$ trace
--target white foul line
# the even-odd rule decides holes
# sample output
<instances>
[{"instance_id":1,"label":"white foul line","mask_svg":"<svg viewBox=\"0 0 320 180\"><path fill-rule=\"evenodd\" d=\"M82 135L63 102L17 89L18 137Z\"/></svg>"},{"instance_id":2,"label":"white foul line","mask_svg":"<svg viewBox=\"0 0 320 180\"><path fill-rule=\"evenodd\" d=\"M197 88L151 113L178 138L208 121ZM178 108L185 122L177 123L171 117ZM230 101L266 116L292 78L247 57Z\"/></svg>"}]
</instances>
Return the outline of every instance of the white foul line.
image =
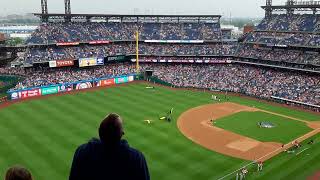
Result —
<instances>
[{"instance_id":1,"label":"white foul line","mask_svg":"<svg viewBox=\"0 0 320 180\"><path fill-rule=\"evenodd\" d=\"M298 155L308 149L310 148L306 148L296 154L297 155Z\"/></svg>"}]
</instances>

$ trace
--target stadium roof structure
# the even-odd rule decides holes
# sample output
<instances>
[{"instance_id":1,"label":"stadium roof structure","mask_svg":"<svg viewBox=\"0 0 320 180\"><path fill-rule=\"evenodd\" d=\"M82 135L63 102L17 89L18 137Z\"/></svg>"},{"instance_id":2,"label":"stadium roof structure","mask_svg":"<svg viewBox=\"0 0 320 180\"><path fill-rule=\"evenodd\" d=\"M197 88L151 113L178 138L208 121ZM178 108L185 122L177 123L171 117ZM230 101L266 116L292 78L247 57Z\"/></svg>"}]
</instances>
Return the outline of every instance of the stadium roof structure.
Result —
<instances>
[{"instance_id":1,"label":"stadium roof structure","mask_svg":"<svg viewBox=\"0 0 320 180\"><path fill-rule=\"evenodd\" d=\"M283 5L273 5L266 3L266 5L260 7L266 11L286 11L289 13L293 13L294 11L313 12L313 14L316 14L320 9L320 1L316 1L312 0L308 1L299 1L289 0Z\"/></svg>"},{"instance_id":2,"label":"stadium roof structure","mask_svg":"<svg viewBox=\"0 0 320 180\"><path fill-rule=\"evenodd\" d=\"M62 20L66 21L77 20L84 20L89 22L90 21L94 19L97 20L104 20L108 22L163 22L201 22L212 23L219 22L221 17L221 15L130 15L108 14L52 14L34 13L35 16L40 17L43 22L46 22L50 20Z\"/></svg>"},{"instance_id":3,"label":"stadium roof structure","mask_svg":"<svg viewBox=\"0 0 320 180\"><path fill-rule=\"evenodd\" d=\"M281 11L291 9L298 11L312 11L316 10L316 11L320 10L320 4L318 5L277 5L269 7L276 11ZM260 6L264 9L268 8L268 6Z\"/></svg>"}]
</instances>

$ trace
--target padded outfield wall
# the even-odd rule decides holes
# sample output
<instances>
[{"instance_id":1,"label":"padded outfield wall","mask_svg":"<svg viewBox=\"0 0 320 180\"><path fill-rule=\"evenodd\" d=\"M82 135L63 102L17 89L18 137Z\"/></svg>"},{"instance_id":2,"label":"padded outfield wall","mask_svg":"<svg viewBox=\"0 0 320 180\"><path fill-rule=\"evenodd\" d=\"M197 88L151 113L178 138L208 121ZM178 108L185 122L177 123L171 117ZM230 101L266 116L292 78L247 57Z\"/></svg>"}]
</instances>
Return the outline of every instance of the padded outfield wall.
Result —
<instances>
[{"instance_id":1,"label":"padded outfield wall","mask_svg":"<svg viewBox=\"0 0 320 180\"><path fill-rule=\"evenodd\" d=\"M6 93L8 93L8 99L11 100L16 100L42 96L61 93L80 90L93 88L94 87L99 87L110 86L118 84L126 83L134 81L134 80L137 75L135 74L128 74L130 75L116 76L112 76L104 78L95 79L83 81L80 81L69 83L53 84L53 85L33 87L24 89L14 90L10 90Z\"/></svg>"}]
</instances>

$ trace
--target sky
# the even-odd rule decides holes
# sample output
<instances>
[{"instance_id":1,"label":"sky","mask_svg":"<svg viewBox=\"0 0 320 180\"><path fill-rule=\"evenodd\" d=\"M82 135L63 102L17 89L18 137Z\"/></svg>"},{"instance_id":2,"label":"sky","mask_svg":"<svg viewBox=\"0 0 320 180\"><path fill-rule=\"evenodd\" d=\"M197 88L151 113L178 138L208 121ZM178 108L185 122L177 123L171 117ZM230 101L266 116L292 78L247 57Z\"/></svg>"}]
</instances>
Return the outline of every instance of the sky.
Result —
<instances>
[{"instance_id":1,"label":"sky","mask_svg":"<svg viewBox=\"0 0 320 180\"><path fill-rule=\"evenodd\" d=\"M249 17L258 18L264 16L264 11L259 7L265 4L265 0L71 0L71 7L72 13L92 13L115 14L154 14L152 15L161 14L196 14L200 15L217 14L222 15L226 18L233 17ZM0 15L19 14L24 14L28 13L41 12L40 0L0 0ZM49 13L64 13L64 0L48 0L48 9ZM273 4L284 4L287 0L273 0Z\"/></svg>"}]
</instances>

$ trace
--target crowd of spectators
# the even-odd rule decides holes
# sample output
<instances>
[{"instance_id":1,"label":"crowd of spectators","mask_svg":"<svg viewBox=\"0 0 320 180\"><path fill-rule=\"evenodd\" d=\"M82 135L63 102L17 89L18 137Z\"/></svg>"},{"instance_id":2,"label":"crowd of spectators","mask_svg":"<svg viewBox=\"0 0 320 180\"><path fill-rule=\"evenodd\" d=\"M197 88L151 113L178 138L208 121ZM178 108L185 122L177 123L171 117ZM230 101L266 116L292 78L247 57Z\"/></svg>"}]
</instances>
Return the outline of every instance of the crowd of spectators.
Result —
<instances>
[{"instance_id":1,"label":"crowd of spectators","mask_svg":"<svg viewBox=\"0 0 320 180\"><path fill-rule=\"evenodd\" d=\"M317 69L320 64L320 56L318 51L316 48L320 47L320 36L319 34L320 30L318 26L320 22L320 16L317 14L275 14L270 17L265 17L257 27L255 31L244 35L243 42L239 44L238 50L236 54L237 57L273 61L277 61L294 64L292 66L295 64L307 64L310 69Z\"/></svg>"},{"instance_id":2,"label":"crowd of spectators","mask_svg":"<svg viewBox=\"0 0 320 180\"><path fill-rule=\"evenodd\" d=\"M54 44L60 42L84 42L104 40L110 40L115 41L120 40L124 41L135 40L135 34L138 29L140 31L140 40L219 40L222 38L222 34L219 23L127 23L105 22L67 22L59 23L56 22L52 23L44 23L35 31L27 42L29 44Z\"/></svg>"},{"instance_id":3,"label":"crowd of spectators","mask_svg":"<svg viewBox=\"0 0 320 180\"><path fill-rule=\"evenodd\" d=\"M310 51L311 52L306 51L296 50L278 49L274 49L265 47L255 47L252 45L243 45L238 49L237 56L239 57L250 58L266 60L275 61L281 61L293 63L308 64L320 66L320 59L319 61L320 56L318 52Z\"/></svg>"},{"instance_id":4,"label":"crowd of spectators","mask_svg":"<svg viewBox=\"0 0 320 180\"><path fill-rule=\"evenodd\" d=\"M18 68L4 67L6 68L2 67L0 69L0 75L15 75L24 76L25 74L25 70L24 72L23 68Z\"/></svg>"},{"instance_id":5,"label":"crowd of spectators","mask_svg":"<svg viewBox=\"0 0 320 180\"><path fill-rule=\"evenodd\" d=\"M320 21L320 15L318 14L273 14L271 17L263 19L259 25L257 26L257 30L264 31L290 31L313 32L317 32L320 30L318 26L318 25Z\"/></svg>"},{"instance_id":6,"label":"crowd of spectators","mask_svg":"<svg viewBox=\"0 0 320 180\"><path fill-rule=\"evenodd\" d=\"M67 47L56 47L58 46L39 48L32 48L27 51L26 56L26 62L30 63L39 62L44 62L52 60L75 59L90 57L103 57L117 55L129 55L136 54L136 47L135 43L114 43L106 45L86 45ZM208 44L157 44L141 43L139 46L139 55L172 56L195 56L199 55L222 56L229 56L234 54L237 46L235 43L228 43L220 44L222 43Z\"/></svg>"},{"instance_id":7,"label":"crowd of spectators","mask_svg":"<svg viewBox=\"0 0 320 180\"><path fill-rule=\"evenodd\" d=\"M302 47L306 46L311 47L315 47L320 46L320 36L319 34L296 32L252 32L247 35L244 41L244 42L249 43L267 44L281 46L295 46Z\"/></svg>"},{"instance_id":8,"label":"crowd of spectators","mask_svg":"<svg viewBox=\"0 0 320 180\"><path fill-rule=\"evenodd\" d=\"M264 18L256 28L256 32L251 33L246 37L245 42L250 42L259 43L280 45L293 46L320 46L320 35L317 35L320 31L318 24L320 23L320 17L318 14L312 15L314 14L291 14L293 15L285 14L275 14L268 18Z\"/></svg>"},{"instance_id":9,"label":"crowd of spectators","mask_svg":"<svg viewBox=\"0 0 320 180\"><path fill-rule=\"evenodd\" d=\"M124 63L126 64L110 64L106 66L89 67L87 68L77 69L69 67L56 69L44 68L30 68L20 72L19 71L20 75L23 71L23 76L27 77L23 81L16 85L12 90L22 89L30 87L43 86L54 85L52 84L70 83L80 81L90 80L107 77L113 76L130 74L135 72L135 64Z\"/></svg>"},{"instance_id":10,"label":"crowd of spectators","mask_svg":"<svg viewBox=\"0 0 320 180\"><path fill-rule=\"evenodd\" d=\"M223 63L230 62L234 59L231 57L227 57L229 58L223 57L209 57L205 56L199 57L175 57L167 56L169 57L162 56L160 57L150 56L139 57L139 62L154 62L167 63L165 62L172 63L203 63L210 64ZM134 61L132 62L136 62L135 59L131 59Z\"/></svg>"},{"instance_id":11,"label":"crowd of spectators","mask_svg":"<svg viewBox=\"0 0 320 180\"><path fill-rule=\"evenodd\" d=\"M140 31L140 40L208 40L212 41L230 38L230 31L222 31L219 22L211 23L179 23L129 22L51 22L41 24L39 28L35 31L27 42L29 44L54 44L60 42L86 42L104 40L111 40L113 43L101 45L86 45L82 44L77 46L48 46L34 47L27 50L25 61L28 64L53 60L75 59L90 57L101 57L119 55L134 55L136 51L134 42L136 30ZM164 56L198 56L202 55L211 56L233 56L252 59L252 58L275 61L282 61L292 63L306 64L319 66L320 55L316 50L310 50L306 51L302 47L308 46L313 48L320 47L320 38L318 25L320 20L320 16L311 14L275 14L268 18L263 19L254 32L248 33L241 44L222 42L209 42L201 44L178 44L156 43L140 43L139 54L143 55ZM255 44L263 44L273 48L255 48ZM115 41L128 41L126 42L113 42ZM293 49L292 46L301 47Z\"/></svg>"},{"instance_id":12,"label":"crowd of spectators","mask_svg":"<svg viewBox=\"0 0 320 180\"><path fill-rule=\"evenodd\" d=\"M176 86L183 87L209 88L216 90L236 92L258 97L267 98L274 96L316 105L320 105L320 79L319 75L306 74L295 72L277 70L245 65L233 64L203 64L187 63L183 64L179 63L168 64L164 63L143 63L140 65L142 73L146 69L154 71L154 75L160 79ZM118 63L95 67L78 69L80 68L38 69L29 69L24 71L26 79L17 85L15 89L37 86L45 86L50 84L65 83L83 80L90 80L104 77L134 73L135 71L135 63Z\"/></svg>"},{"instance_id":13,"label":"crowd of spectators","mask_svg":"<svg viewBox=\"0 0 320 180\"><path fill-rule=\"evenodd\" d=\"M176 86L183 87L187 87L208 88L216 90L236 92L258 97L267 98L274 96L316 105L320 105L320 79L319 75L312 75L300 74L296 72L287 72L271 69L260 68L251 66L235 65L236 64L228 65L203 65L195 64L191 65L189 64L169 65L157 64L150 67L148 67L153 69L157 77Z\"/></svg>"}]
</instances>

